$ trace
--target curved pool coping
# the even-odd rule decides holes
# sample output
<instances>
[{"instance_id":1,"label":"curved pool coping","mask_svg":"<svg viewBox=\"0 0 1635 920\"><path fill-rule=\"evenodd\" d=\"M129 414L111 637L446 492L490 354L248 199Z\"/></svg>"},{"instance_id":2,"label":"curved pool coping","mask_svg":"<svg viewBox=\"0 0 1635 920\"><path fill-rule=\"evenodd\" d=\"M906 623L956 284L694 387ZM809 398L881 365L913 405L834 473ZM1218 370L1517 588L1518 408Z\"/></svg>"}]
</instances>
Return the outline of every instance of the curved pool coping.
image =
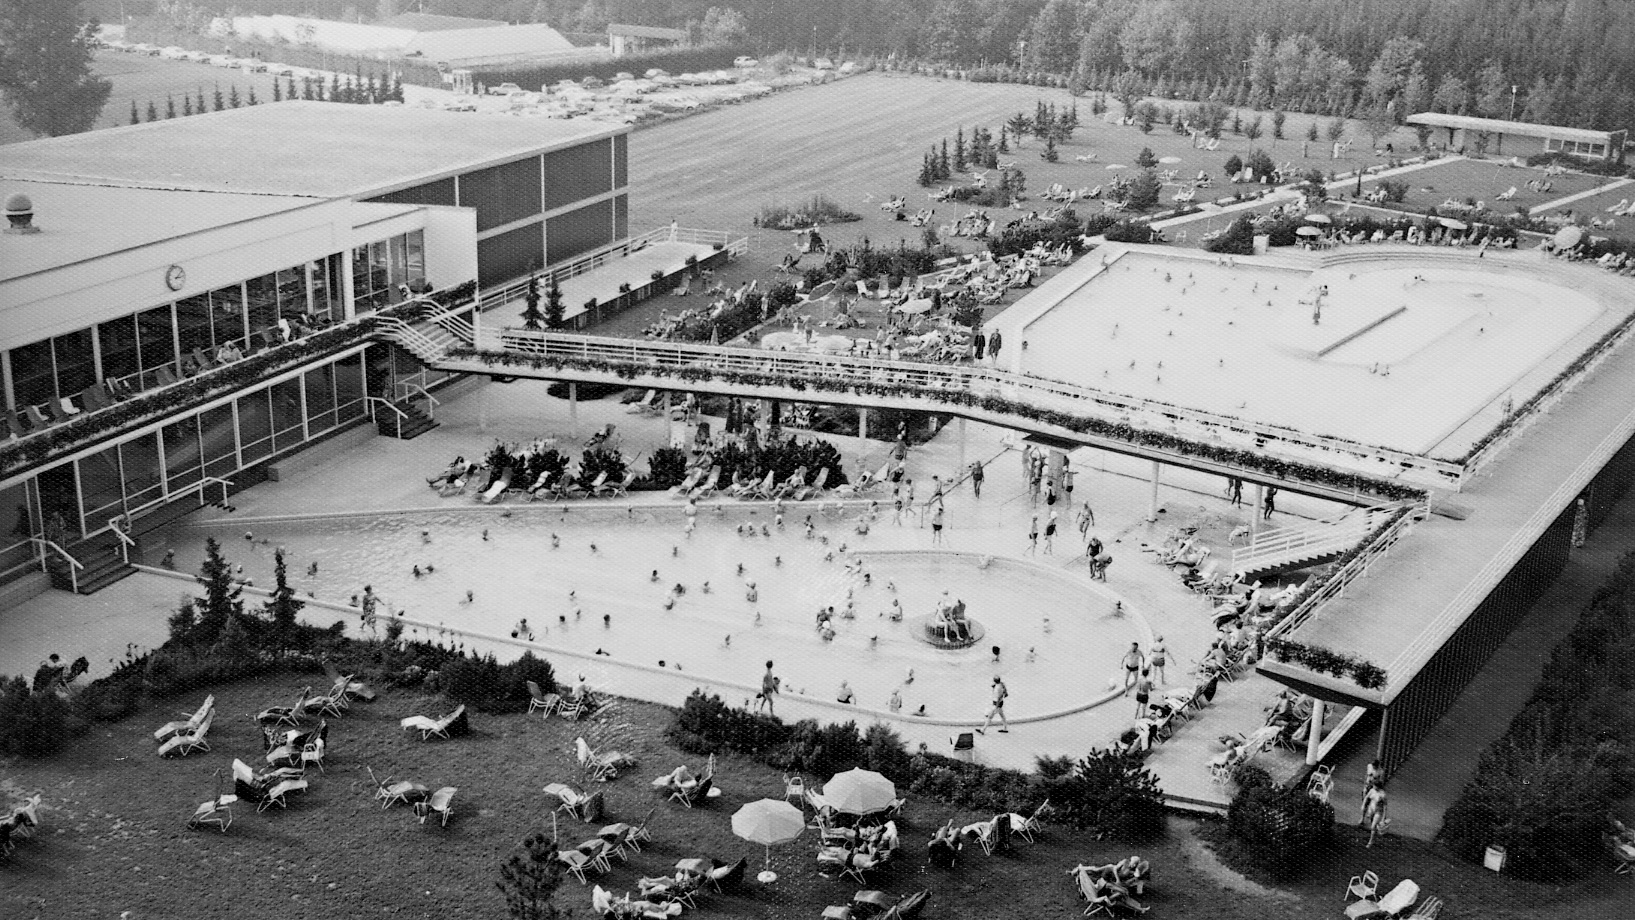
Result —
<instances>
[{"instance_id":1,"label":"curved pool coping","mask_svg":"<svg viewBox=\"0 0 1635 920\"><path fill-rule=\"evenodd\" d=\"M611 665L638 673L695 683L702 689L728 688L753 695L760 692L760 685L694 672L680 672L610 656L584 653L539 641L527 641L395 615L395 620L426 631L428 637L454 637L465 640L475 650L477 642L556 656L601 667ZM878 558L960 559L979 569L996 565L1018 569L1028 574L1055 577L1076 589L1120 601L1149 649L1154 638L1147 618L1123 596L1084 576L1019 558L953 551L923 550L859 550L854 555ZM852 704L794 692L780 692L780 696L843 714L872 716L875 720L959 728L979 727L984 720L922 717ZM1029 724L1051 721L1086 712L1125 696L1122 689L1108 691L1085 702L1052 711L1008 718L1010 724ZM357 617L360 609L348 605L308 598L304 599L304 609L322 609ZM134 565L138 571L196 584L198 579L188 573L146 565ZM615 688L612 695L679 707L681 702L652 699L629 692L629 688ZM244 585L244 594L270 598L271 591L258 586ZM558 675L564 670L556 665Z\"/></svg>"}]
</instances>

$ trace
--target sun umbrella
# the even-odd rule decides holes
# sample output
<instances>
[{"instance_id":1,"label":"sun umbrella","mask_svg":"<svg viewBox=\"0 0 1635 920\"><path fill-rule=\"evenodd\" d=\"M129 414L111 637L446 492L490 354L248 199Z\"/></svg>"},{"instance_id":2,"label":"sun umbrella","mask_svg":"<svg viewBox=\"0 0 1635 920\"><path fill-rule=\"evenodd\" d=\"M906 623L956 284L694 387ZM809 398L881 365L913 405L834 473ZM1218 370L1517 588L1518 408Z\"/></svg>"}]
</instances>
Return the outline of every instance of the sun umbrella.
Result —
<instances>
[{"instance_id":1,"label":"sun umbrella","mask_svg":"<svg viewBox=\"0 0 1635 920\"><path fill-rule=\"evenodd\" d=\"M827 297L836 290L836 282L832 281L828 281L820 284L813 289L809 296L809 300L821 300Z\"/></svg>"},{"instance_id":2,"label":"sun umbrella","mask_svg":"<svg viewBox=\"0 0 1635 920\"><path fill-rule=\"evenodd\" d=\"M1327 214L1320 213L1307 214L1305 219L1309 222L1315 224L1328 224L1332 223L1331 219Z\"/></svg>"},{"instance_id":3,"label":"sun umbrella","mask_svg":"<svg viewBox=\"0 0 1635 920\"><path fill-rule=\"evenodd\" d=\"M1468 229L1467 223L1450 218L1439 218L1439 223L1444 227L1451 230L1463 230Z\"/></svg>"},{"instance_id":4,"label":"sun umbrella","mask_svg":"<svg viewBox=\"0 0 1635 920\"><path fill-rule=\"evenodd\" d=\"M1172 155L1159 158L1158 162L1162 164L1170 165L1182 162L1182 158Z\"/></svg>"},{"instance_id":5,"label":"sun umbrella","mask_svg":"<svg viewBox=\"0 0 1635 920\"><path fill-rule=\"evenodd\" d=\"M1583 239L1583 232L1581 228L1576 226L1567 226L1556 232L1554 240L1556 246L1563 249L1570 248L1578 244Z\"/></svg>"},{"instance_id":6,"label":"sun umbrella","mask_svg":"<svg viewBox=\"0 0 1635 920\"><path fill-rule=\"evenodd\" d=\"M824 787L823 800L842 814L865 815L881 811L891 806L897 797L894 783L877 772L854 768L834 776Z\"/></svg>"},{"instance_id":7,"label":"sun umbrella","mask_svg":"<svg viewBox=\"0 0 1635 920\"><path fill-rule=\"evenodd\" d=\"M929 298L912 299L900 307L896 308L897 312L907 315L915 315L929 311L933 305L933 301Z\"/></svg>"},{"instance_id":8,"label":"sun umbrella","mask_svg":"<svg viewBox=\"0 0 1635 920\"><path fill-rule=\"evenodd\" d=\"M1323 232L1315 226L1300 226L1295 231L1296 235L1308 237L1320 236Z\"/></svg>"},{"instance_id":9,"label":"sun umbrella","mask_svg":"<svg viewBox=\"0 0 1635 920\"><path fill-rule=\"evenodd\" d=\"M766 853L766 865L770 864L770 845L788 843L798 837L805 827L804 812L785 801L764 798L742 806L732 817L731 824L734 835L751 842L763 843Z\"/></svg>"}]
</instances>

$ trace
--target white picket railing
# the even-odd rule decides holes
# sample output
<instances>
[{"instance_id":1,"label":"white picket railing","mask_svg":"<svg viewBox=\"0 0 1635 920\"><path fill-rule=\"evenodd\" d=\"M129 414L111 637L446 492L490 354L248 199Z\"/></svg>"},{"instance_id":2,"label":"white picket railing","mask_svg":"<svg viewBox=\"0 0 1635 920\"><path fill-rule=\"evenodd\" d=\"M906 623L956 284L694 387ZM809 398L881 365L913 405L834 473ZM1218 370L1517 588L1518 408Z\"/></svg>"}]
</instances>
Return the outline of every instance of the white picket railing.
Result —
<instances>
[{"instance_id":1,"label":"white picket railing","mask_svg":"<svg viewBox=\"0 0 1635 920\"><path fill-rule=\"evenodd\" d=\"M1249 573L1281 565L1343 552L1357 544L1385 519L1405 505L1399 502L1352 510L1337 517L1264 531L1253 537L1248 545L1234 550L1230 569L1235 573Z\"/></svg>"}]
</instances>

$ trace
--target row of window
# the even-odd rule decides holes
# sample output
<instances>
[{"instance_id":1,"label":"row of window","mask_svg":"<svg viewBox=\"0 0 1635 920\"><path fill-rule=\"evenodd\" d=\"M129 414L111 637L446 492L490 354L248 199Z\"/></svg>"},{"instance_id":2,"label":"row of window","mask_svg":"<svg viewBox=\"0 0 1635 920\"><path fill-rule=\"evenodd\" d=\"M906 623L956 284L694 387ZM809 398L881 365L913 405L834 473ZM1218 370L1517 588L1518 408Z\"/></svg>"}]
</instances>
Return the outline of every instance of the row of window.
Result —
<instances>
[{"instance_id":1,"label":"row of window","mask_svg":"<svg viewBox=\"0 0 1635 920\"><path fill-rule=\"evenodd\" d=\"M353 249L353 280L354 310L360 315L402 301L404 289L417 292L424 289L426 281L424 240L423 231L416 231Z\"/></svg>"},{"instance_id":2,"label":"row of window","mask_svg":"<svg viewBox=\"0 0 1635 920\"><path fill-rule=\"evenodd\" d=\"M10 350L11 390L16 407L38 405L74 395L105 380L123 380L140 389L157 385L161 368L179 373L181 363L198 351L210 355L228 342L246 351L252 333L277 335L279 319L309 324L340 317L344 311L340 283L344 273L340 253L326 259L300 265Z\"/></svg>"},{"instance_id":3,"label":"row of window","mask_svg":"<svg viewBox=\"0 0 1635 920\"><path fill-rule=\"evenodd\" d=\"M0 578L8 570L28 563L32 550L26 539L41 532L33 522L60 516L71 539L104 528L110 519L184 493L208 476L231 480L239 471L364 416L367 412L365 366L362 353L338 360L118 444L76 461L41 473L32 492L22 484L0 492L0 515L13 521L10 536L0 540Z\"/></svg>"},{"instance_id":4,"label":"row of window","mask_svg":"<svg viewBox=\"0 0 1635 920\"><path fill-rule=\"evenodd\" d=\"M1551 152L1562 152L1573 155L1598 158L1606 157L1607 145L1603 143L1595 143L1584 141L1568 141L1556 138L1546 138L1545 149Z\"/></svg>"}]
</instances>

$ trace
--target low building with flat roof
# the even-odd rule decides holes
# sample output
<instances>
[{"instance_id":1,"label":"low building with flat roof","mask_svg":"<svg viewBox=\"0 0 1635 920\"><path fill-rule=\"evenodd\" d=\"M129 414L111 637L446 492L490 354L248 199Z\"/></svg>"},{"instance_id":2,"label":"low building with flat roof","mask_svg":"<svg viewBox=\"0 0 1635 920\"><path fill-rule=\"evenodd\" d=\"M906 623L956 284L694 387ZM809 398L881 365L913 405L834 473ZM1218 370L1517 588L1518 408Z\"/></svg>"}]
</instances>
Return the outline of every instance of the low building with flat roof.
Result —
<instances>
[{"instance_id":1,"label":"low building with flat roof","mask_svg":"<svg viewBox=\"0 0 1635 920\"><path fill-rule=\"evenodd\" d=\"M1427 112L1409 115L1405 120L1408 124L1440 129L1446 132L1445 143L1451 150L1477 147L1477 135L1487 135L1489 145L1486 152L1493 155L1504 154L1504 139L1513 137L1510 154L1563 153L1578 157L1622 162L1628 134L1626 129L1603 131L1443 113Z\"/></svg>"}]
</instances>

